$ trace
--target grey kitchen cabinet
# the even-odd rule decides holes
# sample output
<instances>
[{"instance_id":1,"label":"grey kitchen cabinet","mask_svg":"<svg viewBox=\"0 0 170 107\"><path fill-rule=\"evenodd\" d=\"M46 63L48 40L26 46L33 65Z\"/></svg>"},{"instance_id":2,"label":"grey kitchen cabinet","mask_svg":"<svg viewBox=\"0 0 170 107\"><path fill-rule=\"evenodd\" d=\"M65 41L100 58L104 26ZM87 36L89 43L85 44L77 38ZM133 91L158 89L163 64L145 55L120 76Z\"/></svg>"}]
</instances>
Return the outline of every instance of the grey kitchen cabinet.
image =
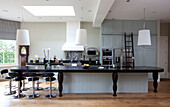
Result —
<instances>
[{"instance_id":1,"label":"grey kitchen cabinet","mask_svg":"<svg viewBox=\"0 0 170 107\"><path fill-rule=\"evenodd\" d=\"M115 48L113 49L118 48L123 48L123 44L122 40L123 36L117 35L112 36L114 35L104 35L103 38L103 43L102 48Z\"/></svg>"},{"instance_id":2,"label":"grey kitchen cabinet","mask_svg":"<svg viewBox=\"0 0 170 107\"><path fill-rule=\"evenodd\" d=\"M133 20L133 28L132 26L133 30L133 34L138 34L139 30L143 29L143 24L141 20L137 21L136 19L134 22Z\"/></svg>"},{"instance_id":3,"label":"grey kitchen cabinet","mask_svg":"<svg viewBox=\"0 0 170 107\"><path fill-rule=\"evenodd\" d=\"M146 23L146 29L150 29L151 33L152 36L156 36L157 32L157 22L153 20L147 20Z\"/></svg>"},{"instance_id":4,"label":"grey kitchen cabinet","mask_svg":"<svg viewBox=\"0 0 170 107\"><path fill-rule=\"evenodd\" d=\"M103 24L102 25L102 34L112 34L113 33L113 29L114 23L113 25L113 20L109 19L111 20L104 20Z\"/></svg>"},{"instance_id":5,"label":"grey kitchen cabinet","mask_svg":"<svg viewBox=\"0 0 170 107\"><path fill-rule=\"evenodd\" d=\"M154 49L148 49L142 48L144 49L135 49L134 53L135 55L134 54L135 60L135 66L156 66L156 50Z\"/></svg>"},{"instance_id":6,"label":"grey kitchen cabinet","mask_svg":"<svg viewBox=\"0 0 170 107\"><path fill-rule=\"evenodd\" d=\"M113 48L111 49L120 48L124 48L124 38L123 33L127 33L128 34L132 32L134 34L133 38L134 42L134 52L135 62L135 66L156 66L156 62L157 58L156 59L157 39L157 21L147 20L146 23L146 28L150 29L151 31L151 46L139 46L137 45L138 37L138 31L142 29L143 29L143 21L141 20L108 20L106 19L103 23L101 28L102 32L101 39L101 48Z\"/></svg>"},{"instance_id":7,"label":"grey kitchen cabinet","mask_svg":"<svg viewBox=\"0 0 170 107\"><path fill-rule=\"evenodd\" d=\"M142 21L130 20L124 20L123 23L123 32L129 33L138 34L138 32L141 28L142 30Z\"/></svg>"},{"instance_id":8,"label":"grey kitchen cabinet","mask_svg":"<svg viewBox=\"0 0 170 107\"><path fill-rule=\"evenodd\" d=\"M103 24L102 25L102 34L122 34L123 30L121 29L123 29L122 20L115 20L111 19L109 20L104 20Z\"/></svg>"},{"instance_id":9,"label":"grey kitchen cabinet","mask_svg":"<svg viewBox=\"0 0 170 107\"><path fill-rule=\"evenodd\" d=\"M105 48L112 48L112 36L108 35L104 35L103 38L103 43L102 47Z\"/></svg>"},{"instance_id":10,"label":"grey kitchen cabinet","mask_svg":"<svg viewBox=\"0 0 170 107\"><path fill-rule=\"evenodd\" d=\"M135 66L143 66L144 61L143 57L144 53L144 51L140 49L134 49L134 56L135 60L134 58L135 64Z\"/></svg>"},{"instance_id":11,"label":"grey kitchen cabinet","mask_svg":"<svg viewBox=\"0 0 170 107\"><path fill-rule=\"evenodd\" d=\"M156 66L157 62L156 59L156 49L144 49L144 56L143 54L144 62L144 66Z\"/></svg>"},{"instance_id":12,"label":"grey kitchen cabinet","mask_svg":"<svg viewBox=\"0 0 170 107\"><path fill-rule=\"evenodd\" d=\"M118 35L114 37L115 39L115 45L113 45L113 48L123 48L123 46L124 42L122 42L123 36ZM113 41L113 38L112 39Z\"/></svg>"},{"instance_id":13,"label":"grey kitchen cabinet","mask_svg":"<svg viewBox=\"0 0 170 107\"><path fill-rule=\"evenodd\" d=\"M121 20L113 20L113 25L114 23L113 29L113 33L116 34L122 34L123 32L123 21Z\"/></svg>"},{"instance_id":14,"label":"grey kitchen cabinet","mask_svg":"<svg viewBox=\"0 0 170 107\"><path fill-rule=\"evenodd\" d=\"M124 20L123 23L123 32L129 33L133 32L133 27L132 22L134 21L128 20Z\"/></svg>"}]
</instances>

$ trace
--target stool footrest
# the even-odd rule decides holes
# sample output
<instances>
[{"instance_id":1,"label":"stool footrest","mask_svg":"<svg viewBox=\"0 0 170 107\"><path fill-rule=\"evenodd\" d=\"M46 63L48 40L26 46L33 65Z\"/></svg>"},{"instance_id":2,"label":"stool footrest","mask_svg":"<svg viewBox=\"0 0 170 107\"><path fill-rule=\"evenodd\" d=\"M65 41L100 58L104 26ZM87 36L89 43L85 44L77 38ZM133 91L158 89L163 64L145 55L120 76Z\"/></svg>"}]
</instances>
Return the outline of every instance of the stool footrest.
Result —
<instances>
[{"instance_id":1,"label":"stool footrest","mask_svg":"<svg viewBox=\"0 0 170 107\"><path fill-rule=\"evenodd\" d=\"M50 89L50 87L46 87L48 88L45 88L45 91L49 91ZM51 90L56 90L56 88L55 87L51 87L53 89Z\"/></svg>"},{"instance_id":2,"label":"stool footrest","mask_svg":"<svg viewBox=\"0 0 170 107\"><path fill-rule=\"evenodd\" d=\"M37 98L41 96L39 94L35 94L33 95L29 95L26 97L32 99Z\"/></svg>"},{"instance_id":3,"label":"stool footrest","mask_svg":"<svg viewBox=\"0 0 170 107\"><path fill-rule=\"evenodd\" d=\"M30 89L25 87L20 90L25 91L29 90Z\"/></svg>"},{"instance_id":4,"label":"stool footrest","mask_svg":"<svg viewBox=\"0 0 170 107\"><path fill-rule=\"evenodd\" d=\"M11 95L16 94L16 91L13 91L9 92L5 92L4 95Z\"/></svg>"},{"instance_id":5,"label":"stool footrest","mask_svg":"<svg viewBox=\"0 0 170 107\"><path fill-rule=\"evenodd\" d=\"M43 90L43 88L41 87L35 87L36 92L38 90Z\"/></svg>"},{"instance_id":6,"label":"stool footrest","mask_svg":"<svg viewBox=\"0 0 170 107\"><path fill-rule=\"evenodd\" d=\"M49 94L44 96L46 97L44 98L50 98L48 99L54 98L58 95L55 94Z\"/></svg>"},{"instance_id":7,"label":"stool footrest","mask_svg":"<svg viewBox=\"0 0 170 107\"><path fill-rule=\"evenodd\" d=\"M18 94L20 95L15 95L12 97L17 98L22 98L26 96L25 94Z\"/></svg>"}]
</instances>

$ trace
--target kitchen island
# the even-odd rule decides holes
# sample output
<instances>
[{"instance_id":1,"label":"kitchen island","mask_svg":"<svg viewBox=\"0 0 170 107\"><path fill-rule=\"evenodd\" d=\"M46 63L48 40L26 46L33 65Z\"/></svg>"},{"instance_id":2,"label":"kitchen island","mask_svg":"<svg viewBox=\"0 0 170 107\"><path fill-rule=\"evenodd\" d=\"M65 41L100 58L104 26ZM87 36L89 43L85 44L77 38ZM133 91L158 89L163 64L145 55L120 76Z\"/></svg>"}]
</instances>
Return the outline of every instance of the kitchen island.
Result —
<instances>
[{"instance_id":1,"label":"kitchen island","mask_svg":"<svg viewBox=\"0 0 170 107\"><path fill-rule=\"evenodd\" d=\"M38 72L58 72L59 91L59 95L61 98L62 94L63 88L63 83L64 79L71 78L67 76L64 78L63 78L65 74L67 75L67 73L87 73L89 74L94 73L92 74L108 73L112 78L113 86L112 84L108 84L108 86L113 87L113 96L117 96L117 88L119 85L117 86L118 78L118 74L128 73L132 74L134 73L143 74L152 73L153 75L153 80L154 92L157 92L157 88L158 84L157 82L158 76L158 72L162 72L165 71L161 68L155 67L145 67L147 66L142 67L126 68L121 68L123 69L117 68L110 68L98 69L99 66L90 66L89 68L85 69L84 69L80 66L75 67L69 66L52 66L52 68L50 69L45 69L44 66L21 66L19 67L13 67L12 66L11 71L18 72L22 77L22 73L25 72L33 71ZM96 84L98 84L97 81L90 81L92 82L96 82ZM66 82L64 85L64 89L65 87ZM106 89L110 87L105 87ZM66 84L69 85L69 83ZM74 87L72 86L71 86L69 87ZM68 88L67 85L66 87ZM107 84L106 82L105 84ZM138 84L140 84L139 82Z\"/></svg>"}]
</instances>

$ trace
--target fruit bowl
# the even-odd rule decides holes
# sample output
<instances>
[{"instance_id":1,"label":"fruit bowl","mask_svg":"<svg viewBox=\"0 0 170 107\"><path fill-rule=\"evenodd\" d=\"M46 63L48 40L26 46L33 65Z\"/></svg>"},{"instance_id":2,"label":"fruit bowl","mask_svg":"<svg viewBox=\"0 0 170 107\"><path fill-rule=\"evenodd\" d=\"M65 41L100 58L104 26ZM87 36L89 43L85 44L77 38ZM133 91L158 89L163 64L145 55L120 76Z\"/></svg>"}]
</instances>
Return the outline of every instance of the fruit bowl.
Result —
<instances>
[{"instance_id":1,"label":"fruit bowl","mask_svg":"<svg viewBox=\"0 0 170 107\"><path fill-rule=\"evenodd\" d=\"M88 69L89 68L89 64L85 64L81 67L84 69Z\"/></svg>"}]
</instances>

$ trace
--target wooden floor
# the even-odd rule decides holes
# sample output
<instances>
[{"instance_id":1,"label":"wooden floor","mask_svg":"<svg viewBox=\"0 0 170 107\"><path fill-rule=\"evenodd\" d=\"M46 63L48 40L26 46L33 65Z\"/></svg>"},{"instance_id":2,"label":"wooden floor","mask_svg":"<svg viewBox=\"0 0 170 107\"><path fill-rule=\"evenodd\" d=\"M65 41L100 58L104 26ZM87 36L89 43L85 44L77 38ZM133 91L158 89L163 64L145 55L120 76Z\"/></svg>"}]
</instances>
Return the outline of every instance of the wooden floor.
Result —
<instances>
[{"instance_id":1,"label":"wooden floor","mask_svg":"<svg viewBox=\"0 0 170 107\"><path fill-rule=\"evenodd\" d=\"M118 93L118 95L117 97L113 97L111 93L109 94L101 93L103 94L63 94L65 95L61 98L57 97L53 99L45 99L43 96L49 92L41 91L36 92L42 95L40 97L36 99L29 99L25 97L26 98L18 99L13 99L13 97L11 96L4 96L4 85L9 83L7 82L0 82L0 107L111 107L109 106L116 107L170 107L170 80L162 80L159 84L158 93L153 93L152 90L152 82L149 83L149 92L147 93L132 93L125 94L123 93ZM25 93L26 95L31 94L31 89L30 91L22 92ZM47 87L48 85L44 83L40 86ZM31 85L31 83L30 83L25 86L27 86ZM55 90L54 93L58 94L57 90L56 92ZM56 85L57 85L57 83L53 84Z\"/></svg>"}]
</instances>

